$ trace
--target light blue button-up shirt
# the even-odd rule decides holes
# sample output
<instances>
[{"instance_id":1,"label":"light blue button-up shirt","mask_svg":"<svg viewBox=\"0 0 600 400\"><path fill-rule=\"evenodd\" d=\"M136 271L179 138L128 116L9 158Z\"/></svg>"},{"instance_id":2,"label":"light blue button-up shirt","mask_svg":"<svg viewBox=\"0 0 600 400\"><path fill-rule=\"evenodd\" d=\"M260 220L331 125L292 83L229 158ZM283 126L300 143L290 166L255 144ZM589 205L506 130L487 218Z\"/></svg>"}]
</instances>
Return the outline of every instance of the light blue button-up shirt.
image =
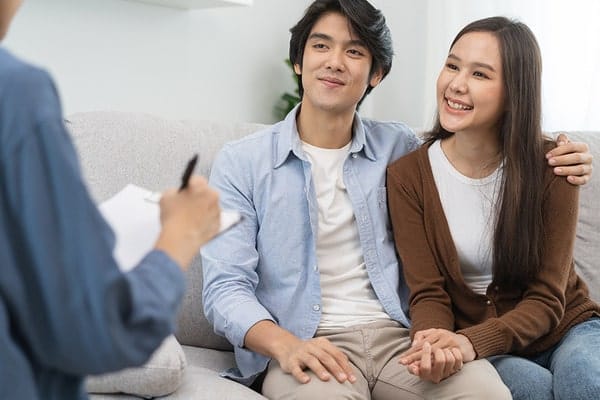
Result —
<instances>
[{"instance_id":1,"label":"light blue button-up shirt","mask_svg":"<svg viewBox=\"0 0 600 400\"><path fill-rule=\"evenodd\" d=\"M300 338L308 339L314 336L321 317L321 293L316 251L318 224L318 208L311 171L311 165L303 151L296 124L297 107L282 121L242 139L225 145L214 161L209 183L220 192L221 205L225 209L239 210L243 215L243 221L203 248L202 257L204 276L204 312L217 333L224 336L234 345L238 369L228 371L225 375L247 384L266 368L269 359L243 347L245 335L252 326L262 320L271 320ZM387 164L418 147L420 142L413 132L403 123L379 122L362 119L355 115L352 143L343 167L343 177L354 211L367 272L376 295L391 318L408 327L408 291L403 280L395 250L388 213L385 180Z\"/></svg>"}]
</instances>

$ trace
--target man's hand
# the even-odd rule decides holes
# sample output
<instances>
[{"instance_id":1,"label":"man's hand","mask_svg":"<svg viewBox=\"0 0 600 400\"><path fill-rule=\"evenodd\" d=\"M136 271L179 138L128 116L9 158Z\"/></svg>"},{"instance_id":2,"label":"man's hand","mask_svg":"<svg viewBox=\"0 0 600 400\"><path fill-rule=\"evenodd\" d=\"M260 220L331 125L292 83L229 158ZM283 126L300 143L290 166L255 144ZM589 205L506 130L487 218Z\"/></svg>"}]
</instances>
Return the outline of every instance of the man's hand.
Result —
<instances>
[{"instance_id":1,"label":"man's hand","mask_svg":"<svg viewBox=\"0 0 600 400\"><path fill-rule=\"evenodd\" d=\"M437 383L460 370L465 362L473 361L476 355L472 345L468 338L462 335L443 329L429 329L416 333L411 348L400 355L400 362L408 367L409 372L420 377L421 379L430 381Z\"/></svg>"},{"instance_id":2,"label":"man's hand","mask_svg":"<svg viewBox=\"0 0 600 400\"><path fill-rule=\"evenodd\" d=\"M333 375L338 382L342 383L347 380L352 383L356 380L352 368L346 355L339 349L324 338L314 338L307 340L299 340L289 342L284 351L280 353L277 359L283 371L292 374L300 383L307 383L310 379L309 375L304 372L306 369L310 369L323 381L328 381Z\"/></svg>"},{"instance_id":3,"label":"man's hand","mask_svg":"<svg viewBox=\"0 0 600 400\"><path fill-rule=\"evenodd\" d=\"M252 350L277 360L283 371L292 375L299 383L306 383L310 381L310 376L305 372L308 368L323 381L328 381L333 376L340 383L347 381L353 383L357 380L347 356L338 348L325 338L314 338L304 341L271 321L266 320L257 322L247 333L244 341L245 346Z\"/></svg>"},{"instance_id":4,"label":"man's hand","mask_svg":"<svg viewBox=\"0 0 600 400\"><path fill-rule=\"evenodd\" d=\"M546 154L546 157L550 166L554 167L554 174L562 176L567 176L567 180L572 184L577 185L583 185L590 181L592 170L592 163L593 157L589 150L587 143L577 142L570 142L567 134L560 134L557 138L557 147Z\"/></svg>"}]
</instances>

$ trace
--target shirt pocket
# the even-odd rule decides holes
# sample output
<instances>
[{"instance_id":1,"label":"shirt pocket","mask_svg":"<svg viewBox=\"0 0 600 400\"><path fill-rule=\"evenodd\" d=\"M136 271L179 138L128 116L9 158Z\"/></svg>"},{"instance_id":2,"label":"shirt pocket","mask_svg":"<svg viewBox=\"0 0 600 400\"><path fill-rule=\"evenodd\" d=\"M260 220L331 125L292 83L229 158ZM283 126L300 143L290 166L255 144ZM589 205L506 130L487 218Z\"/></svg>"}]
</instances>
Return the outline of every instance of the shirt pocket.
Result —
<instances>
[{"instance_id":1,"label":"shirt pocket","mask_svg":"<svg viewBox=\"0 0 600 400\"><path fill-rule=\"evenodd\" d=\"M383 186L379 186L374 190L370 199L371 203L371 210L375 213L377 220L373 222L375 222L376 226L383 230L376 229L380 235L387 235L390 240L392 236L391 228L391 224L388 211L387 191L387 187Z\"/></svg>"},{"instance_id":2,"label":"shirt pocket","mask_svg":"<svg viewBox=\"0 0 600 400\"><path fill-rule=\"evenodd\" d=\"M384 210L386 214L385 216L387 220L387 187L383 186L385 187L378 187L376 192L376 196L377 206L379 210Z\"/></svg>"}]
</instances>

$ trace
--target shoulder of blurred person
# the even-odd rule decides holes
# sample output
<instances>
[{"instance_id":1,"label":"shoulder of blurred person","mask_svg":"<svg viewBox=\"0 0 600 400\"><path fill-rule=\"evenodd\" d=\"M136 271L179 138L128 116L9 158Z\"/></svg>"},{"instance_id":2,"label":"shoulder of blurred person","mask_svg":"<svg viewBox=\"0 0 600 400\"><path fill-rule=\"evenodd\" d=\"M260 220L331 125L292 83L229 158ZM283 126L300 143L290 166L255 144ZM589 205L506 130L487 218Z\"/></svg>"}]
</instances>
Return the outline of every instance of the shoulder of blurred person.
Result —
<instances>
[{"instance_id":1,"label":"shoulder of blurred person","mask_svg":"<svg viewBox=\"0 0 600 400\"><path fill-rule=\"evenodd\" d=\"M29 135L36 134L38 128L41 124L57 122L62 123L62 111L57 91L53 81L47 71L32 65L16 57L5 49L0 48L0 137L3 144L3 156L13 151L16 146Z\"/></svg>"}]
</instances>

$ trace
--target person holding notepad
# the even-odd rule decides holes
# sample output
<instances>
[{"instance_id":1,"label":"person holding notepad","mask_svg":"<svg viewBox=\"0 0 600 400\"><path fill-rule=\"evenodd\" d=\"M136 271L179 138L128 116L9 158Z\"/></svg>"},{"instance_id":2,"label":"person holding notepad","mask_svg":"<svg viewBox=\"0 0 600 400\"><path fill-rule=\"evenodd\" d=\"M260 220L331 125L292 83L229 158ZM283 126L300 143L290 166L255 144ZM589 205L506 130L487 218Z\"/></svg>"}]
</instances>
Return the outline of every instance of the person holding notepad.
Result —
<instances>
[{"instance_id":1,"label":"person holding notepad","mask_svg":"<svg viewBox=\"0 0 600 400\"><path fill-rule=\"evenodd\" d=\"M82 178L74 148L63 123L61 108L54 84L46 72L26 64L0 47L0 395L0 399L87 399L83 384L83 376L142 364L173 330L176 311L184 292L183 271L202 245L212 238L219 230L220 212L217 193L200 177L188 176L184 190L173 189L164 193L160 202L162 230L153 250L130 272L122 273L113 257L114 236L90 197ZM1 0L0 5L0 39L4 36L21 0Z\"/></svg>"}]
</instances>

